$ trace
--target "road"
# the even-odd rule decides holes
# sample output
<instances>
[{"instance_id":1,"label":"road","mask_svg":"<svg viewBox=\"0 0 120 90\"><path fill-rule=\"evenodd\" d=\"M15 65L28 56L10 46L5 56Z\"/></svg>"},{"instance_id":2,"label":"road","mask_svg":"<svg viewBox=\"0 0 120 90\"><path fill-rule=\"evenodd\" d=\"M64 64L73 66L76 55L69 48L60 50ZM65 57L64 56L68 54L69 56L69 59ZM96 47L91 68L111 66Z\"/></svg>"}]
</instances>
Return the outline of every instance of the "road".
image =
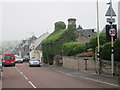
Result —
<instances>
[{"instance_id":1,"label":"road","mask_svg":"<svg viewBox=\"0 0 120 90\"><path fill-rule=\"evenodd\" d=\"M79 78L72 77L68 75L58 72L51 70L44 66L40 67L30 67L29 68L28 63L24 63L22 64L18 64L14 67L4 67L4 70L2 78L2 88L109 88L107 87L112 88L116 88L113 86L107 85L97 82L99 83L97 83L93 81L88 80L81 78L77 79Z\"/></svg>"}]
</instances>

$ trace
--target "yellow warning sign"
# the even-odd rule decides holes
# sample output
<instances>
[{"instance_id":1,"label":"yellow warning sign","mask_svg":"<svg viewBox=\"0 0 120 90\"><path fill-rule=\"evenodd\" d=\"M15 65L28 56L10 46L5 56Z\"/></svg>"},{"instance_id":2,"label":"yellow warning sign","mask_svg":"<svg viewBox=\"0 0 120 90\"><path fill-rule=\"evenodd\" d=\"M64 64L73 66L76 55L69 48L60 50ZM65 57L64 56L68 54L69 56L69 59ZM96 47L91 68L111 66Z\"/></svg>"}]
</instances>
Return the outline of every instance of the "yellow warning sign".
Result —
<instances>
[{"instance_id":1,"label":"yellow warning sign","mask_svg":"<svg viewBox=\"0 0 120 90\"><path fill-rule=\"evenodd\" d=\"M35 50L34 53L38 53L40 52Z\"/></svg>"}]
</instances>

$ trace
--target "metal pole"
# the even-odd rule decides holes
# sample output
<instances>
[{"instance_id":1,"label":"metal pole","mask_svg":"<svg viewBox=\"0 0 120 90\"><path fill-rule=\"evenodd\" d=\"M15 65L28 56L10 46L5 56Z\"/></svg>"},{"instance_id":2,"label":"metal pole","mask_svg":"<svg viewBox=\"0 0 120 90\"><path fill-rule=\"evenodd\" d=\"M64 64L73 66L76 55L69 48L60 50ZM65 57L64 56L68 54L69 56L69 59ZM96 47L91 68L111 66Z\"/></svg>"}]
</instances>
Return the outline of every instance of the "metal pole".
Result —
<instances>
[{"instance_id":1,"label":"metal pole","mask_svg":"<svg viewBox=\"0 0 120 90\"><path fill-rule=\"evenodd\" d=\"M113 55L114 51L113 41L113 37L111 37L111 73L113 77L114 75L114 53ZM110 0L110 4L111 16L111 24L110 22L111 25L111 29L112 27L112 0Z\"/></svg>"},{"instance_id":2,"label":"metal pole","mask_svg":"<svg viewBox=\"0 0 120 90\"><path fill-rule=\"evenodd\" d=\"M97 73L100 74L99 70L100 72L100 65L99 60L100 62L100 47L99 34L99 13L98 4L98 0L97 1L97 39L98 43L97 41L98 45L98 46L97 50L98 48L97 52L97 60L98 58L97 65Z\"/></svg>"}]
</instances>

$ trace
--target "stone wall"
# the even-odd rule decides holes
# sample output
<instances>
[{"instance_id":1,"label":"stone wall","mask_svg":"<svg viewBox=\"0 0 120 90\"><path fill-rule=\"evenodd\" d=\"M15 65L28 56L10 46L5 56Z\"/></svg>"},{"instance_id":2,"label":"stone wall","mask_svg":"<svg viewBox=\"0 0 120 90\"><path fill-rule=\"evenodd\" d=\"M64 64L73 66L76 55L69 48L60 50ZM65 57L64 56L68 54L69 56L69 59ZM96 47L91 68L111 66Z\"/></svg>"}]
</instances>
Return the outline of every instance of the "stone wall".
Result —
<instances>
[{"instance_id":1,"label":"stone wall","mask_svg":"<svg viewBox=\"0 0 120 90\"><path fill-rule=\"evenodd\" d=\"M64 56L63 59L63 67L69 69L74 70L81 71L85 70L85 60L83 59L86 59L85 57L79 57L81 58L75 57L68 57ZM87 70L94 70L95 72L95 62L94 62L92 57L87 57L87 59L88 59L90 60L87 60Z\"/></svg>"},{"instance_id":2,"label":"stone wall","mask_svg":"<svg viewBox=\"0 0 120 90\"><path fill-rule=\"evenodd\" d=\"M111 61L105 60L101 60L101 64L102 66L101 67L102 73L107 75L111 75ZM120 62L114 62L114 72L116 76L120 76Z\"/></svg>"}]
</instances>

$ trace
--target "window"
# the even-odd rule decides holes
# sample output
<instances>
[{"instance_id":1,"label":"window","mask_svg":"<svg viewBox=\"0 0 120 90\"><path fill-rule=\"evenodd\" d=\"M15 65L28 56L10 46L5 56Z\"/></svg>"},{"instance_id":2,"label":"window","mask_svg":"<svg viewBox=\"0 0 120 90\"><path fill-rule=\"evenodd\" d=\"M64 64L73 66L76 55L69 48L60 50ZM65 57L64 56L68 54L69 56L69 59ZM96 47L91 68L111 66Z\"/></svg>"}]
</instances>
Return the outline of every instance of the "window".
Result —
<instances>
[{"instance_id":1,"label":"window","mask_svg":"<svg viewBox=\"0 0 120 90\"><path fill-rule=\"evenodd\" d=\"M15 59L14 56L6 56L6 60L13 59Z\"/></svg>"}]
</instances>

